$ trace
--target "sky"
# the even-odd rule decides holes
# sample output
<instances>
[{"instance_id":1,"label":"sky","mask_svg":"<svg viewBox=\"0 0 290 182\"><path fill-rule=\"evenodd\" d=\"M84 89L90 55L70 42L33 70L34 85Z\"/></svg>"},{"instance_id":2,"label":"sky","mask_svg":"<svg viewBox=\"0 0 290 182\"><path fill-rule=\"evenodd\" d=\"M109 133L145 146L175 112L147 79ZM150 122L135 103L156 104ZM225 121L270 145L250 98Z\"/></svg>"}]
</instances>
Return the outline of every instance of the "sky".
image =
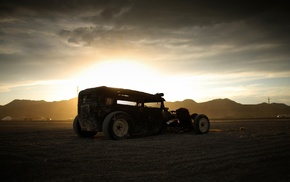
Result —
<instances>
[{"instance_id":1,"label":"sky","mask_svg":"<svg viewBox=\"0 0 290 182\"><path fill-rule=\"evenodd\" d=\"M191 0L58 0L45 1L23 0L0 0L0 105L4 105L15 99L21 99L55 101L71 99L77 96L77 92L90 87L107 86L133 89L151 93L164 93L166 101L181 101L185 99L191 99L197 102L204 102L215 99L227 98L242 104L255 104L267 102L270 97L270 102L290 104L290 8L285 1L277 0L273 1Z\"/></svg>"}]
</instances>

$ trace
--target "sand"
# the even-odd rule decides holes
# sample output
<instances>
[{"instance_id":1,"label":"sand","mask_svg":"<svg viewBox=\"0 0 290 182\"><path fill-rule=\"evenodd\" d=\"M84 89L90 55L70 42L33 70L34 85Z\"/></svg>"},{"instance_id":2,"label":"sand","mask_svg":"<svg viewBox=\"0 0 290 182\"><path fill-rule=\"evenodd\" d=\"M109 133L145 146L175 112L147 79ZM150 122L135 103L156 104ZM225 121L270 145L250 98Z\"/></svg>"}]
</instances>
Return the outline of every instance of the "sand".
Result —
<instances>
[{"instance_id":1,"label":"sand","mask_svg":"<svg viewBox=\"0 0 290 182\"><path fill-rule=\"evenodd\" d=\"M105 140L100 132L95 138L80 138L75 135L72 128L72 122L65 121L49 121L43 122L29 121L0 121L0 181L264 181L290 181L290 120L265 120L212 121L210 133L203 135L198 135L191 133L178 134L169 132L153 136L138 136L131 139L119 141Z\"/></svg>"}]
</instances>

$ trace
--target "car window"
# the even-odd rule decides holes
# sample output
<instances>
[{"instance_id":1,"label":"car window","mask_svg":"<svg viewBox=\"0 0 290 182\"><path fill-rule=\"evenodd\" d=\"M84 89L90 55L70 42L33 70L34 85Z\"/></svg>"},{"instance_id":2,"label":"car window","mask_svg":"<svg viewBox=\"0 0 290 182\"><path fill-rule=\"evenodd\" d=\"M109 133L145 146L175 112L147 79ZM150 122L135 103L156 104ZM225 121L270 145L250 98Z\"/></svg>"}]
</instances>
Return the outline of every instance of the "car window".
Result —
<instances>
[{"instance_id":1,"label":"car window","mask_svg":"<svg viewBox=\"0 0 290 182\"><path fill-rule=\"evenodd\" d=\"M118 100L117 99L117 104L123 105L136 106L137 106L137 103L132 101Z\"/></svg>"},{"instance_id":2,"label":"car window","mask_svg":"<svg viewBox=\"0 0 290 182\"><path fill-rule=\"evenodd\" d=\"M160 108L161 106L161 102L151 102L149 103L144 103L144 106L147 107Z\"/></svg>"}]
</instances>

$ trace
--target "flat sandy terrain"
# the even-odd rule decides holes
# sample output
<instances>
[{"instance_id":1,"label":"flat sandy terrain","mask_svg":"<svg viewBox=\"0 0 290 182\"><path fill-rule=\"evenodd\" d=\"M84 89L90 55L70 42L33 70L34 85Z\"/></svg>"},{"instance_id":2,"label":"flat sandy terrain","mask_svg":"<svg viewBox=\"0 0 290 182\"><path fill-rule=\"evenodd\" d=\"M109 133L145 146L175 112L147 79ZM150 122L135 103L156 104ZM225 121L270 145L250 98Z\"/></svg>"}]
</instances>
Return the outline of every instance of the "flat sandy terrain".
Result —
<instances>
[{"instance_id":1,"label":"flat sandy terrain","mask_svg":"<svg viewBox=\"0 0 290 182\"><path fill-rule=\"evenodd\" d=\"M290 181L290 120L249 120L245 121L211 121L211 131L205 135L196 135L192 133L165 133L161 135L136 137L128 140L116 141L104 140L101 133L94 138L80 138L75 135L72 128L72 122L59 122L55 121L33 122L0 121L0 181L130 181L258 181Z\"/></svg>"}]
</instances>

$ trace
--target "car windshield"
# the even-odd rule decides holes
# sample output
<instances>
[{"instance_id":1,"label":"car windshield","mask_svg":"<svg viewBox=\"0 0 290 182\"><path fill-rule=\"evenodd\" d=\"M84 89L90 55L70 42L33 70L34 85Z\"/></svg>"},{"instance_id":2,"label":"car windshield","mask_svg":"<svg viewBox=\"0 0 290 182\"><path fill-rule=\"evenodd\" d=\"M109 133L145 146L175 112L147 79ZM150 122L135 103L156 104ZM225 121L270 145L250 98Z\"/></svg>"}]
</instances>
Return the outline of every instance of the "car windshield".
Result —
<instances>
[{"instance_id":1,"label":"car windshield","mask_svg":"<svg viewBox=\"0 0 290 182\"><path fill-rule=\"evenodd\" d=\"M144 106L147 107L160 108L161 106L161 102L150 102L148 103L144 103Z\"/></svg>"}]
</instances>

